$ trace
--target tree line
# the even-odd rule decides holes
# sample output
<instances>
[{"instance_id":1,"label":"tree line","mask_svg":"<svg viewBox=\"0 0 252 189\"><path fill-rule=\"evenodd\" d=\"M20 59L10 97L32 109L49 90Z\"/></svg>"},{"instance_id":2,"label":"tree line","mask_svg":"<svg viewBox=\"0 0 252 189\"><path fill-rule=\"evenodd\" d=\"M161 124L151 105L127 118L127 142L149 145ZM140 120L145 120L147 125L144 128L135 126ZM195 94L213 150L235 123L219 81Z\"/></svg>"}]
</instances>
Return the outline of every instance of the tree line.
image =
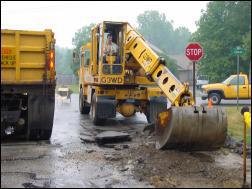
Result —
<instances>
[{"instance_id":1,"label":"tree line","mask_svg":"<svg viewBox=\"0 0 252 189\"><path fill-rule=\"evenodd\" d=\"M73 72L71 67L72 57L72 52L73 50L69 48L64 48L57 46L55 48L55 55L56 73L61 74L72 74Z\"/></svg>"},{"instance_id":2,"label":"tree line","mask_svg":"<svg viewBox=\"0 0 252 189\"><path fill-rule=\"evenodd\" d=\"M181 27L174 29L173 25L173 21L168 21L165 16L165 14L161 14L157 11L146 11L138 16L137 19L138 27L135 29L148 41L163 51L164 53L160 54L166 61L168 66L175 75L177 72L174 60L170 59L168 54L180 54L184 52L184 47L188 42L191 36L190 30L185 27ZM89 25L84 26L76 32L74 37L72 39L72 44L76 47L75 50L77 54L80 53L80 47L90 41L91 28L96 24L92 23ZM74 74L77 68L76 66L72 66Z\"/></svg>"},{"instance_id":3,"label":"tree line","mask_svg":"<svg viewBox=\"0 0 252 189\"><path fill-rule=\"evenodd\" d=\"M136 28L143 36L146 40L165 52L161 55L167 60L167 65L176 75L176 68L174 60L170 59L168 55L179 55L184 54L184 50L188 42L195 41L199 42L202 46L204 50L204 56L199 63L199 74L208 75L211 82L220 82L232 74L236 73L236 58L231 53L232 49L239 45L245 49L245 54L241 56L240 70L248 75L251 56L251 1L212 1L207 4L207 9L201 12L201 16L196 23L197 27L197 32L191 33L187 27L174 28L172 19L169 21L164 14L154 10L146 11L138 16L137 19L138 27ZM72 39L72 43L75 47L77 53L78 55L80 47L90 41L91 29L95 24L91 22L91 24L84 26L77 31ZM77 66L70 66L72 70L72 73L76 73ZM68 54L66 60L60 59L63 61L69 61L63 64L71 64ZM65 50L59 53L63 54L70 52Z\"/></svg>"},{"instance_id":4,"label":"tree line","mask_svg":"<svg viewBox=\"0 0 252 189\"><path fill-rule=\"evenodd\" d=\"M196 32L192 34L192 41L196 41L200 42L203 47L205 54L203 58L199 63L199 72L204 74L209 75L211 81L216 82L222 81L230 75L236 73L237 59L232 53L232 51L235 47L240 46L245 49L245 54L241 56L240 69L241 72L249 74L251 55L251 1L217 1L215 2L210 2L208 3L206 11L202 11L201 17L197 23L198 28Z\"/></svg>"}]
</instances>

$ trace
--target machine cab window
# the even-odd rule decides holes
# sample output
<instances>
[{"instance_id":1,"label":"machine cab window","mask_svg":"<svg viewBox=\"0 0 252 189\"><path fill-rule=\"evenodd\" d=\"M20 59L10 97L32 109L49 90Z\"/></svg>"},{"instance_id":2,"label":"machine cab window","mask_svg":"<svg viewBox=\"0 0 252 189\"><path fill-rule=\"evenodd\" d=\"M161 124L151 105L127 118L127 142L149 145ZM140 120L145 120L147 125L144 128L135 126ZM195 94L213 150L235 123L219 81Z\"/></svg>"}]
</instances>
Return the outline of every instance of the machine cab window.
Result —
<instances>
[{"instance_id":1,"label":"machine cab window","mask_svg":"<svg viewBox=\"0 0 252 189\"><path fill-rule=\"evenodd\" d=\"M89 50L85 50L84 53L84 67L85 67L89 66L90 60L90 51Z\"/></svg>"},{"instance_id":2,"label":"machine cab window","mask_svg":"<svg viewBox=\"0 0 252 189\"><path fill-rule=\"evenodd\" d=\"M122 73L123 51L123 43L124 39L123 30L123 24L115 24L105 23L104 26L104 36L103 51L103 55L102 60L103 68L102 70L103 74L120 74Z\"/></svg>"}]
</instances>

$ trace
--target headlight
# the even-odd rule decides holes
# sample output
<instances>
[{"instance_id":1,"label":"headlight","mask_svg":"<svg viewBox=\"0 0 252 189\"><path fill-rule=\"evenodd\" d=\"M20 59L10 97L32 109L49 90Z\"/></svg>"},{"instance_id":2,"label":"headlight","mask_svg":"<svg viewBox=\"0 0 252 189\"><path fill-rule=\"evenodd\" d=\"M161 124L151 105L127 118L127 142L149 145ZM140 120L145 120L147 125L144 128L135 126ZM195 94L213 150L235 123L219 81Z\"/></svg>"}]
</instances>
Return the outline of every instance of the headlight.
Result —
<instances>
[{"instance_id":1,"label":"headlight","mask_svg":"<svg viewBox=\"0 0 252 189\"><path fill-rule=\"evenodd\" d=\"M201 88L200 91L202 94L207 94L207 92L206 88Z\"/></svg>"},{"instance_id":2,"label":"headlight","mask_svg":"<svg viewBox=\"0 0 252 189\"><path fill-rule=\"evenodd\" d=\"M206 92L206 88L203 86L205 85L201 86L201 90L202 92Z\"/></svg>"}]
</instances>

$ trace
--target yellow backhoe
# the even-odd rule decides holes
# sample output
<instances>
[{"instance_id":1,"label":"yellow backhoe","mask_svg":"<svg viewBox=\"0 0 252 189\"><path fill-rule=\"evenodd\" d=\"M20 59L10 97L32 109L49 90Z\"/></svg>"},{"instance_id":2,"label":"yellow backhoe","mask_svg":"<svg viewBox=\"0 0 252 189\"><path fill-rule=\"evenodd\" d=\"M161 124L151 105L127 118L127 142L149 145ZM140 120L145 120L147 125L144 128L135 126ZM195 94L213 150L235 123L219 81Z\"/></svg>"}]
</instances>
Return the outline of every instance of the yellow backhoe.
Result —
<instances>
[{"instance_id":1,"label":"yellow backhoe","mask_svg":"<svg viewBox=\"0 0 252 189\"><path fill-rule=\"evenodd\" d=\"M95 125L99 125L106 124L105 119L115 117L117 112L121 113L125 117L133 116L136 112L144 113L149 123L155 123L156 145L156 149L171 148L177 148L201 150L209 150L216 149L222 146L226 138L227 126L227 118L224 110L216 107L200 107L196 106L191 93L187 84L182 84L171 72L166 66L165 61L153 51L140 34L126 22L117 22L105 21L93 27L91 35L91 42L81 47L80 55L79 86L80 91L79 102L79 109L82 114L90 114ZM167 98L171 103L171 107L167 108ZM108 36L112 36L112 41L108 41ZM108 46L112 49L109 54Z\"/></svg>"}]
</instances>

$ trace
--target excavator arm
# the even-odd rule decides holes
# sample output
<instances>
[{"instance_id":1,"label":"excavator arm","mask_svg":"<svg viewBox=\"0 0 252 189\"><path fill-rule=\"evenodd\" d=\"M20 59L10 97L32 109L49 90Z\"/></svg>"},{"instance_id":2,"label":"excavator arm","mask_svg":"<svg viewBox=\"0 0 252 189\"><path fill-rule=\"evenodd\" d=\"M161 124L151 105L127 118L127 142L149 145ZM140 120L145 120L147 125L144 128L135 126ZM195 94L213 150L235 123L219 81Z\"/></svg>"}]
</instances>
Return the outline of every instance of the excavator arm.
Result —
<instances>
[{"instance_id":1,"label":"excavator arm","mask_svg":"<svg viewBox=\"0 0 252 189\"><path fill-rule=\"evenodd\" d=\"M145 71L146 75L150 80L154 80L165 94L170 101L172 105L178 106L189 105L193 105L194 103L192 95L189 89L188 85L181 83L170 71L165 65L165 61L154 52L145 41L138 32L133 29L129 24L127 28L126 39L126 50L129 51Z\"/></svg>"},{"instance_id":2,"label":"excavator arm","mask_svg":"<svg viewBox=\"0 0 252 189\"><path fill-rule=\"evenodd\" d=\"M227 119L225 110L214 107L209 108L204 106L200 107L195 106L194 100L187 84L182 84L170 71L166 66L164 60L157 55L148 45L140 34L136 31L128 24L127 27L125 47L127 53L134 57L135 59L144 70L147 78L152 81L154 80L170 101L172 106L164 112L158 114L155 127L156 135L156 149L171 148L183 148L183 150L193 149L194 150L211 150L220 148L224 143L227 131Z\"/></svg>"}]
</instances>

